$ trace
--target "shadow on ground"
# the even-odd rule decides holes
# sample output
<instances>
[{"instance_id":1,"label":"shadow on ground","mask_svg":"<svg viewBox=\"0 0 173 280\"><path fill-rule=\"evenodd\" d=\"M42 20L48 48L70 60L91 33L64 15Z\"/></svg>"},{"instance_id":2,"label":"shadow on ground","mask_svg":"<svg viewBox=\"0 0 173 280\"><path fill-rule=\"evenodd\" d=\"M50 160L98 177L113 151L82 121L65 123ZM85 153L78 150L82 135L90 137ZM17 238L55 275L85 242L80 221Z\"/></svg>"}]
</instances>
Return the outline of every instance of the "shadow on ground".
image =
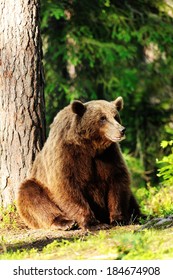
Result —
<instances>
[{"instance_id":1,"label":"shadow on ground","mask_svg":"<svg viewBox=\"0 0 173 280\"><path fill-rule=\"evenodd\" d=\"M26 250L33 249L37 249L38 251L42 251L44 247L56 240L59 243L66 241L72 242L80 238L84 240L84 239L88 234L88 232L84 232L81 230L62 231L46 230L15 230L17 231L12 230L14 231L9 231L7 235L4 230L2 235L0 230L0 254L4 253L21 251Z\"/></svg>"}]
</instances>

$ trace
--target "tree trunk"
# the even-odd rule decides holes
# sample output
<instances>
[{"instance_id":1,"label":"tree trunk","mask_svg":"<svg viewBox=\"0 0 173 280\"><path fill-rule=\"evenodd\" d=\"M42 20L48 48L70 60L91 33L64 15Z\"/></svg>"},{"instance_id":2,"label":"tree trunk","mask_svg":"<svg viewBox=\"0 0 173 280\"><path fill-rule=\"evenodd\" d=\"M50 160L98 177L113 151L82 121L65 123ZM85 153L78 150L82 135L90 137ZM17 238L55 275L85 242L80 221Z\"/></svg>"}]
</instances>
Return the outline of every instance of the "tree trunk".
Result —
<instances>
[{"instance_id":1,"label":"tree trunk","mask_svg":"<svg viewBox=\"0 0 173 280\"><path fill-rule=\"evenodd\" d=\"M30 167L37 153L42 147L45 140L45 118L44 105L43 82L41 56L41 45L39 21L39 0L19 0L15 1L7 0L0 0L0 205L5 206L11 203L15 200L16 195L20 182L25 178Z\"/></svg>"}]
</instances>

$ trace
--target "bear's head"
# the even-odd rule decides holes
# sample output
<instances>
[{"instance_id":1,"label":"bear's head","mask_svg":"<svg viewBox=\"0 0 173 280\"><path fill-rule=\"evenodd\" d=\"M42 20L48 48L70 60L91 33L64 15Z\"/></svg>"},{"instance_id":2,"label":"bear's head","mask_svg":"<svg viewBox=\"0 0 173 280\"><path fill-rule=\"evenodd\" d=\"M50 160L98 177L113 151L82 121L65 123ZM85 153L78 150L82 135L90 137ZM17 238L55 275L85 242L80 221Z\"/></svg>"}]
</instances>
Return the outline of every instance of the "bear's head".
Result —
<instances>
[{"instance_id":1,"label":"bear's head","mask_svg":"<svg viewBox=\"0 0 173 280\"><path fill-rule=\"evenodd\" d=\"M75 123L75 130L78 135L87 143L92 142L96 148L105 148L103 147L108 146L113 142L119 142L125 138L125 128L121 124L119 112L123 107L123 101L122 97L118 97L115 101L109 102L102 100L96 100L85 103L83 103L80 101L75 101L71 104L72 112L74 113Z\"/></svg>"}]
</instances>

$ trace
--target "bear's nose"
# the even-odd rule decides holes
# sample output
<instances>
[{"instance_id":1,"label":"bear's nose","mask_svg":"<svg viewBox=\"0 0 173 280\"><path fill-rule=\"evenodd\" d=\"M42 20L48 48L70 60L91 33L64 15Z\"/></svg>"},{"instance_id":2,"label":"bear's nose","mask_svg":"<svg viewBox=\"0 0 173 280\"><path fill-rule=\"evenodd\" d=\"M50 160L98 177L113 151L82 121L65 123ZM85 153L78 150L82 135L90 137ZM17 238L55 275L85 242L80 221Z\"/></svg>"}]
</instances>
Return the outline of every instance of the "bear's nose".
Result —
<instances>
[{"instance_id":1,"label":"bear's nose","mask_svg":"<svg viewBox=\"0 0 173 280\"><path fill-rule=\"evenodd\" d=\"M122 127L120 130L122 136L124 136L126 129L125 127Z\"/></svg>"}]
</instances>

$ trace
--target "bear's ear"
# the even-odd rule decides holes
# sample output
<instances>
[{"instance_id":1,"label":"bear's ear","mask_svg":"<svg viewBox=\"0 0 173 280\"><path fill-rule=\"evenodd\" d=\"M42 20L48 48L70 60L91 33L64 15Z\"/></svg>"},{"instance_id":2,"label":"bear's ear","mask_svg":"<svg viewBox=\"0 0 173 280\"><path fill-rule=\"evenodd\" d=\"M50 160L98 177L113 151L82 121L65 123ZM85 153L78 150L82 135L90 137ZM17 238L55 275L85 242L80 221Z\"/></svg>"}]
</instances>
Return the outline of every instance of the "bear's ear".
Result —
<instances>
[{"instance_id":1,"label":"bear's ear","mask_svg":"<svg viewBox=\"0 0 173 280\"><path fill-rule=\"evenodd\" d=\"M113 104L117 107L115 108L119 111L122 110L124 105L123 99L121 96L119 97L114 101L113 100Z\"/></svg>"},{"instance_id":2,"label":"bear's ear","mask_svg":"<svg viewBox=\"0 0 173 280\"><path fill-rule=\"evenodd\" d=\"M76 100L72 102L71 107L72 105L72 110L73 112L81 117L82 117L86 110L86 106L80 101Z\"/></svg>"}]
</instances>

